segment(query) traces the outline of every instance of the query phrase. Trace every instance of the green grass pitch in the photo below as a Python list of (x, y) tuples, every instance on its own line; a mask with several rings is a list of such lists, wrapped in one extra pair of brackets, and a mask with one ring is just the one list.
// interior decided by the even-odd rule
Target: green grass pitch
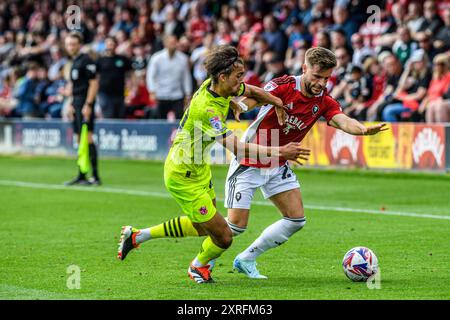
[[(258, 193), (247, 231), (235, 239), (232, 246), (220, 259), (213, 274), (216, 284), (198, 285), (187, 279), (187, 267), (200, 248), (201, 238), (161, 239), (145, 242), (139, 250), (131, 252), (125, 261), (116, 260), (117, 243), (121, 226), (128, 224), (138, 227), (148, 227), (180, 215), (179, 207), (163, 187), (163, 164), (158, 162), (101, 159), (100, 168), (104, 184), (100, 187), (63, 187), (62, 183), (76, 173), (75, 159), (40, 157), (1, 157), (0, 161), (0, 240), (2, 247), (0, 262), (0, 299), (269, 299), (273, 300), (304, 299), (450, 299), (450, 176), (446, 175), (370, 172), (362, 170), (344, 171), (301, 169), (296, 171), (301, 184), (307, 219), (306, 227), (282, 246), (268, 252), (258, 259), (260, 271), (270, 278), (266, 280), (252, 280), (231, 271), (233, 258), (256, 238), (264, 228), (280, 217), (276, 209)], [(379, 258), (381, 285), (380, 289), (369, 289), (365, 283), (353, 283), (346, 278), (342, 270), (341, 261), (346, 251), (358, 245), (370, 247)], [(224, 181), (228, 167), (216, 166), (213, 171), (219, 211), (223, 214)], [(80, 289), (69, 289), (71, 273), (67, 268), (74, 264), (80, 268)]]

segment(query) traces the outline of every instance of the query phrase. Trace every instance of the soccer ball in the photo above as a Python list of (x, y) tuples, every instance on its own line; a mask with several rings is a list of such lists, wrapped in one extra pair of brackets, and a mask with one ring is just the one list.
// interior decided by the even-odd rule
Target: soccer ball
[(356, 282), (359, 281), (367, 281), (369, 277), (373, 275), (378, 272), (378, 260), (376, 256), (369, 248), (363, 247), (356, 247), (349, 250), (344, 256), (342, 264), (345, 275), (351, 280)]

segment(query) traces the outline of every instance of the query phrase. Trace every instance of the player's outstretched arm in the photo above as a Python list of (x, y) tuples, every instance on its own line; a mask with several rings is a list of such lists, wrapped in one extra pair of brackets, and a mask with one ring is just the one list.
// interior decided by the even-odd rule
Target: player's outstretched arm
[(283, 103), (281, 99), (263, 90), (263, 89), (253, 85), (245, 84), (245, 90), (243, 94), (242, 95), (246, 97), (255, 99), (259, 104), (270, 104), (276, 107), (283, 108)]
[(307, 161), (310, 155), (310, 149), (301, 148), (300, 143), (292, 142), (280, 147), (272, 147), (259, 145), (257, 144), (241, 142), (235, 134), (229, 134), (226, 138), (218, 139), (216, 141), (235, 154), (238, 159), (244, 157), (256, 159), (261, 159), (275, 157), (282, 157), (287, 160), (291, 160), (296, 162), (302, 166), (302, 160)]
[(241, 97), (234, 97), (230, 102), (230, 108), (232, 109), (236, 121), (240, 122), (240, 114), (243, 113), (248, 112), (256, 108), (265, 104), (261, 103), (260, 103), (254, 99), (243, 96), (239, 96)]
[(351, 118), (344, 114), (336, 114), (330, 121), (330, 125), (335, 128), (340, 129), (347, 133), (354, 135), (373, 135), (379, 132), (388, 130), (385, 123), (369, 126), (365, 126), (361, 123), (355, 119)]
[[(230, 102), (230, 107), (233, 111), (234, 115), (236, 121), (240, 122), (240, 114), (245, 112), (249, 112), (255, 108), (267, 104), (254, 99), (256, 98), (251, 98), (244, 96), (234, 97)], [(286, 111), (285, 113), (286, 107), (284, 106), (282, 107), (276, 107), (276, 112), (279, 124), (283, 127), (286, 117)], [(274, 97), (278, 99), (278, 97)]]
[(283, 101), (279, 98), (264, 90), (256, 86), (245, 84), (245, 90), (242, 95), (246, 97), (255, 99), (258, 105), (270, 104), (276, 108), (277, 117), (280, 126), (283, 126), (286, 118), (285, 110), (288, 108), (283, 105)]

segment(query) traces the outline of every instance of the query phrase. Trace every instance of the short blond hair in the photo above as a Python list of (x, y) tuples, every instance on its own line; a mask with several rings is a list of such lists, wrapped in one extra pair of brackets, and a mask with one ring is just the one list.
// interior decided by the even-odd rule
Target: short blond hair
[(449, 64), (449, 57), (444, 53), (440, 53), (435, 56), (433, 60), (433, 63), (436, 64), (442, 63), (443, 64), (448, 68)]
[(327, 70), (336, 67), (337, 63), (336, 57), (334, 53), (328, 49), (321, 47), (315, 47), (307, 50), (305, 56), (305, 60), (306, 64), (310, 67), (317, 65), (319, 66), (320, 70)]

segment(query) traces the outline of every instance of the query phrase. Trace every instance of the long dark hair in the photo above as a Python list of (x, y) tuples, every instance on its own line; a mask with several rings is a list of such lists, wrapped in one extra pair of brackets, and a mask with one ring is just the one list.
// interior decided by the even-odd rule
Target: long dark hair
[(213, 48), (208, 54), (204, 62), (205, 68), (209, 77), (211, 77), (213, 82), (217, 83), (219, 75), (221, 74), (230, 75), (234, 68), (235, 63), (239, 63), (244, 64), (243, 60), (239, 56), (239, 54), (236, 48), (230, 45), (221, 45)]

